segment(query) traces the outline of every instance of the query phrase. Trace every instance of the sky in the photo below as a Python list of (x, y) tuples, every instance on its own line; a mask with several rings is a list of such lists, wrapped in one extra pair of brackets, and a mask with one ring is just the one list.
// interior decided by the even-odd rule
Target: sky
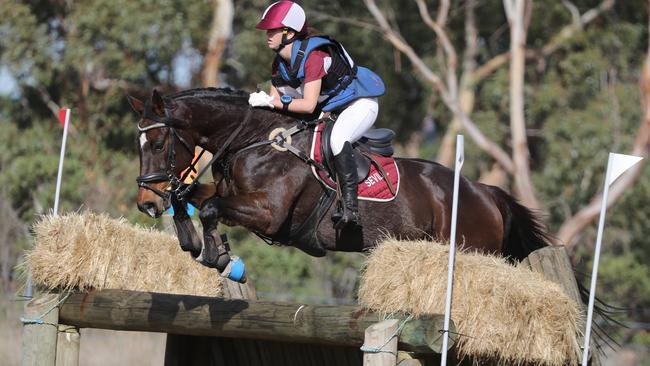
[(0, 95), (8, 95), (12, 93), (17, 91), (17, 86), (15, 81), (5, 66), (0, 66)]

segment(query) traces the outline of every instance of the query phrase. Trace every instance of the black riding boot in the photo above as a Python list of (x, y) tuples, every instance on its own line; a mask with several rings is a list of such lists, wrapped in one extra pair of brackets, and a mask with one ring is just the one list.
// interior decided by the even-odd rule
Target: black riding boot
[(339, 154), (334, 156), (334, 162), (338, 184), (341, 192), (341, 199), (343, 206), (343, 212), (333, 215), (334, 225), (335, 229), (341, 229), (346, 226), (351, 224), (356, 225), (360, 225), (360, 220), (358, 212), (357, 181), (357, 167), (352, 152), (353, 151), (350, 143), (346, 142), (342, 150)]

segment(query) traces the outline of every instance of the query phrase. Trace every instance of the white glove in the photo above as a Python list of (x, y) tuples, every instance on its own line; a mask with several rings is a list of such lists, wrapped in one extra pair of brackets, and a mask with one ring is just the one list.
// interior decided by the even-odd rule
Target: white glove
[(263, 91), (259, 91), (261, 92), (255, 92), (250, 94), (248, 102), (251, 106), (256, 107), (268, 107), (273, 108), (273, 104), (272, 102), (274, 98), (274, 97), (269, 95), (265, 92)]

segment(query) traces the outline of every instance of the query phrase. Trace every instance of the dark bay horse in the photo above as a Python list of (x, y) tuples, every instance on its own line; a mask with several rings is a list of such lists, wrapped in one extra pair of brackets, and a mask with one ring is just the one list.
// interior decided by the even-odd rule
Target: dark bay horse
[[(448, 239), (450, 232), (453, 180), (453, 171), (437, 163), (419, 159), (396, 158), (397, 165), (402, 181), (398, 196), (390, 202), (359, 201), (362, 226), (337, 232), (328, 219), (335, 205), (327, 206), (326, 220), (311, 225), (313, 236), (296, 238), (296, 231), (316, 209), (325, 189), (313, 175), (309, 166), (292, 154), (279, 151), (263, 143), (269, 140), (269, 133), (279, 127), (289, 129), (297, 124), (297, 118), (266, 109), (252, 108), (247, 104), (248, 93), (226, 89), (207, 88), (190, 90), (163, 97), (156, 91), (144, 102), (129, 96), (131, 105), (142, 116), (139, 122), (140, 184), (137, 203), (140, 210), (154, 217), (160, 216), (174, 201), (169, 193), (170, 181), (177, 184), (182, 172), (191, 164), (195, 145), (220, 156), (212, 166), (213, 183), (198, 185), (189, 196), (189, 200), (200, 207), (200, 216), (204, 229), (204, 240), (210, 243), (201, 243), (187, 226), (177, 225), (181, 246), (193, 254), (210, 257), (208, 249), (220, 244), (216, 230), (218, 222), (231, 226), (242, 226), (266, 239), (297, 247), (312, 255), (321, 256), (327, 251), (362, 251), (374, 246), (387, 235), (403, 239)], [(537, 216), (499, 188), (461, 178), (460, 185), (457, 239), (466, 248), (500, 255), (519, 262), (531, 252), (549, 244), (549, 237)], [(312, 131), (306, 130), (293, 136), (292, 145), (306, 153), (310, 148)], [(223, 263), (216, 265), (216, 251), (209, 260), (203, 259), (203, 264), (223, 270)]]

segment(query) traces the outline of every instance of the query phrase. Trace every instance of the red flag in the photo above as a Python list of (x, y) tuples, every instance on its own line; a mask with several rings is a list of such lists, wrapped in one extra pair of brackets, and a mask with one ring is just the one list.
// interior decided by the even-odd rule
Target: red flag
[(65, 125), (67, 116), (70, 112), (70, 110), (66, 108), (61, 108), (58, 113), (58, 116), (61, 124), (65, 129)]

